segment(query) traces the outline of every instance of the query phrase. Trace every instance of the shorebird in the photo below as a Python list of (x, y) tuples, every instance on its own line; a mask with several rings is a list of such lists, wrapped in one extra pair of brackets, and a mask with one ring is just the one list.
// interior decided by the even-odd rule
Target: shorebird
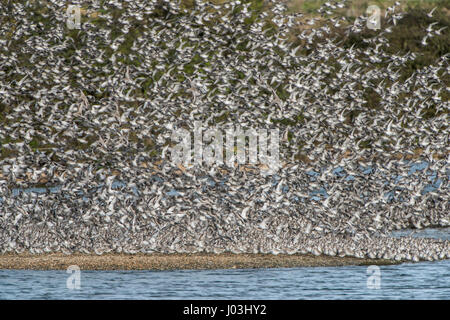
[(433, 16), (434, 11), (438, 8), (436, 7), (434, 7), (431, 11), (427, 13), (427, 16), (430, 18), (434, 17)]

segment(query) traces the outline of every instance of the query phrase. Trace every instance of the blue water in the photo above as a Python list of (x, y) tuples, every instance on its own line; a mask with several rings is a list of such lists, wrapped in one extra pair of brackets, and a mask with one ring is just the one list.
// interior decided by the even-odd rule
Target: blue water
[(414, 229), (409, 229), (394, 231), (391, 235), (395, 237), (408, 236), (415, 238), (430, 238), (446, 240), (450, 240), (450, 227), (446, 227), (448, 228), (436, 228)]
[(63, 271), (0, 270), (0, 299), (450, 299), (450, 260), (436, 262), (410, 263), (392, 266), (380, 266), (380, 289), (368, 288), (367, 283), (370, 276), (366, 266), (327, 267), (279, 269), (192, 270), (174, 271), (80, 271), (80, 289), (68, 289), (66, 283), (70, 275)]

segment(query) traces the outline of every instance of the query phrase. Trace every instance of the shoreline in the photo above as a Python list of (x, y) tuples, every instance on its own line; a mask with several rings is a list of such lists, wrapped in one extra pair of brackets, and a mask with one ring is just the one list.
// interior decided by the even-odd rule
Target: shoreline
[(147, 254), (105, 254), (101, 255), (89, 254), (76, 254), (66, 255), (61, 253), (35, 254), (24, 253), (20, 254), (7, 253), (0, 255), (0, 269), (55, 270), (65, 270), (72, 265), (76, 265), (82, 270), (184, 270), (225, 269), (283, 268), (308, 267), (324, 267), (358, 265), (390, 265), (402, 263), (400, 261), (390, 260), (347, 257), (317, 256), (310, 254), (296, 254), (292, 255), (282, 254), (277, 255), (267, 254), (234, 254), (230, 253), (216, 254), (203, 253), (189, 254), (163, 254), (159, 253)]

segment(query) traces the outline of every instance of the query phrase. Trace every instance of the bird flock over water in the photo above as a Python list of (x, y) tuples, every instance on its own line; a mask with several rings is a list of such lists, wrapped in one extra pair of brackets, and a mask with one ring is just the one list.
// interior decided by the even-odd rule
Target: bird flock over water
[[(391, 54), (386, 36), (404, 17), (397, 3), (386, 11), (382, 27), (364, 40), (364, 46), (347, 45), (332, 30), (345, 27), (345, 36), (363, 32), (368, 17), (360, 16), (354, 22), (333, 12), (349, 5), (349, 1), (327, 1), (314, 17), (288, 11), (285, 2), (264, 1), (264, 10), (247, 1), (227, 1), (221, 4), (197, 1), (187, 8), (181, 2), (164, 0), (102, 1), (81, 2), (81, 29), (67, 29), (66, 0), (0, 2), (0, 252), (127, 253), (223, 252), (244, 253), (302, 253), (418, 261), (450, 258), (450, 241), (389, 236), (396, 229), (450, 226), (448, 94), (449, 54), (440, 57), (435, 63), (415, 71), (405, 80), (401, 72), (421, 53)], [(179, 127), (194, 132), (194, 120), (211, 127), (235, 127), (280, 130), (280, 169), (274, 174), (263, 174), (261, 165), (175, 165), (170, 161), (171, 133)], [(448, 30), (432, 22), (421, 45)]]

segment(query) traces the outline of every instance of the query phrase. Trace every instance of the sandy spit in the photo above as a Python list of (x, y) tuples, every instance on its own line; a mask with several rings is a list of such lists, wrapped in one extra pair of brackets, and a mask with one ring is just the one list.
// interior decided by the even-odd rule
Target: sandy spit
[(82, 270), (170, 270), (193, 269), (217, 269), (282, 268), (326, 266), (363, 265), (384, 265), (399, 263), (395, 261), (380, 259), (364, 259), (349, 257), (340, 257), (305, 255), (290, 255), (282, 254), (278, 255), (264, 254), (193, 254), (110, 254), (97, 255), (79, 254), (66, 255), (58, 253), (36, 255), (30, 254), (0, 254), (0, 269), (22, 269), (45, 270), (64, 270), (72, 265), (76, 265)]

